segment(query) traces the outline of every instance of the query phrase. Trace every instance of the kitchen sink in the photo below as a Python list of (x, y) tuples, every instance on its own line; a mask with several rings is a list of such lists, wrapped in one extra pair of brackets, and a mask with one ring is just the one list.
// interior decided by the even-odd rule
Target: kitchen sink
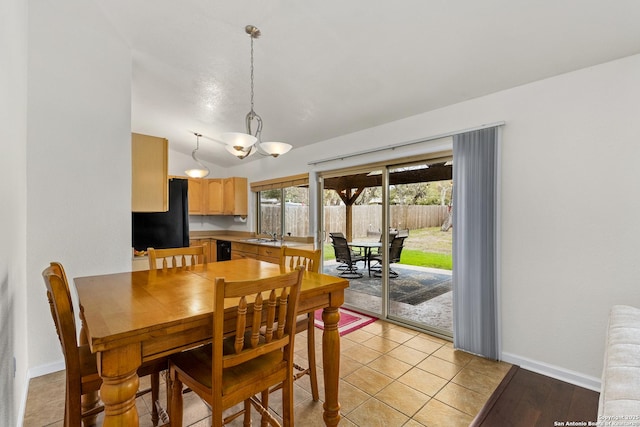
[(276, 243), (279, 241), (274, 241), (274, 240), (266, 238), (252, 238), (244, 240), (247, 242), (258, 243)]

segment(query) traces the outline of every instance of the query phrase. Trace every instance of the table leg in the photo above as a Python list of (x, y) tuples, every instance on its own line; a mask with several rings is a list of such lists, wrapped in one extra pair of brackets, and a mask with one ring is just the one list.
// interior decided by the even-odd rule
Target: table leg
[[(93, 392), (87, 393), (81, 396), (81, 406), (83, 412), (89, 411), (97, 406), (99, 402), (99, 392)], [(82, 324), (81, 329), (79, 340), (80, 345), (88, 345), (88, 341), (86, 333), (86, 329), (84, 317), (82, 311), (80, 311), (80, 315)], [(97, 424), (97, 415), (84, 419), (83, 424), (86, 427), (95, 427)]]
[(325, 388), (325, 398), (323, 418), (326, 426), (337, 426), (340, 419), (340, 406), (338, 400), (340, 356), (340, 338), (338, 330), (338, 324), (340, 317), (337, 307), (324, 307), (322, 316), (324, 324), (323, 341), (323, 364)]
[(141, 350), (139, 344), (132, 344), (104, 352), (98, 353), (98, 369), (103, 381), (100, 391), (100, 395), (105, 407), (105, 414), (103, 426), (108, 427), (120, 426), (139, 427), (139, 422), (136, 407), (136, 393), (139, 387), (139, 381), (137, 370), (141, 364)]

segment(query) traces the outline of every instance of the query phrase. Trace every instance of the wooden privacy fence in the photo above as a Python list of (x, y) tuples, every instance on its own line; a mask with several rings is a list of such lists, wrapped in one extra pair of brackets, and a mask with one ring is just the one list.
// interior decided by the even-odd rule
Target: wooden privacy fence
[[(448, 207), (436, 205), (391, 205), (390, 210), (390, 225), (394, 228), (411, 230), (430, 227), (440, 227), (448, 217)], [(367, 237), (367, 231), (379, 232), (382, 227), (382, 205), (356, 205), (352, 207), (353, 229), (353, 238)], [(286, 227), (284, 234), (289, 232), (294, 236), (306, 236), (310, 235), (308, 206), (287, 206), (285, 221)], [(345, 221), (345, 205), (337, 206), (324, 206), (324, 223), (326, 232), (342, 232), (346, 234)], [(264, 231), (280, 233), (279, 219), (280, 215), (280, 206), (262, 205), (262, 225)]]
[[(411, 230), (432, 227), (440, 227), (448, 216), (448, 207), (436, 205), (391, 205), (390, 210), (390, 227), (398, 229), (407, 229)], [(354, 239), (367, 236), (367, 231), (381, 232), (382, 226), (382, 205), (357, 205), (352, 207), (352, 235)], [(342, 232), (346, 234), (345, 206), (324, 207), (324, 223), (326, 232)]]

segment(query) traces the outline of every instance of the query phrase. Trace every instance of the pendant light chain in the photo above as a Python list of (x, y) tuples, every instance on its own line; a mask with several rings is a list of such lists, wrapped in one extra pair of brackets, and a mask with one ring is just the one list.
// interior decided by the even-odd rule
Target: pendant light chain
[(254, 39), (253, 35), (250, 35), (251, 42), (250, 57), (250, 65), (251, 63), (250, 72), (250, 98), (251, 112), (254, 112)]

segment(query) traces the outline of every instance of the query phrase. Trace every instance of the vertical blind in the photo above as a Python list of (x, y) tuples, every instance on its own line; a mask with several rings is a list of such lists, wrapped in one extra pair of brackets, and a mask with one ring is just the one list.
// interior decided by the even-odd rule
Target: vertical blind
[(453, 136), (454, 165), (453, 170), (454, 195), (453, 218), (453, 311), (454, 347), (495, 360), (499, 358), (497, 289), (498, 265), (497, 253), (498, 147), (498, 127), (492, 127)]

